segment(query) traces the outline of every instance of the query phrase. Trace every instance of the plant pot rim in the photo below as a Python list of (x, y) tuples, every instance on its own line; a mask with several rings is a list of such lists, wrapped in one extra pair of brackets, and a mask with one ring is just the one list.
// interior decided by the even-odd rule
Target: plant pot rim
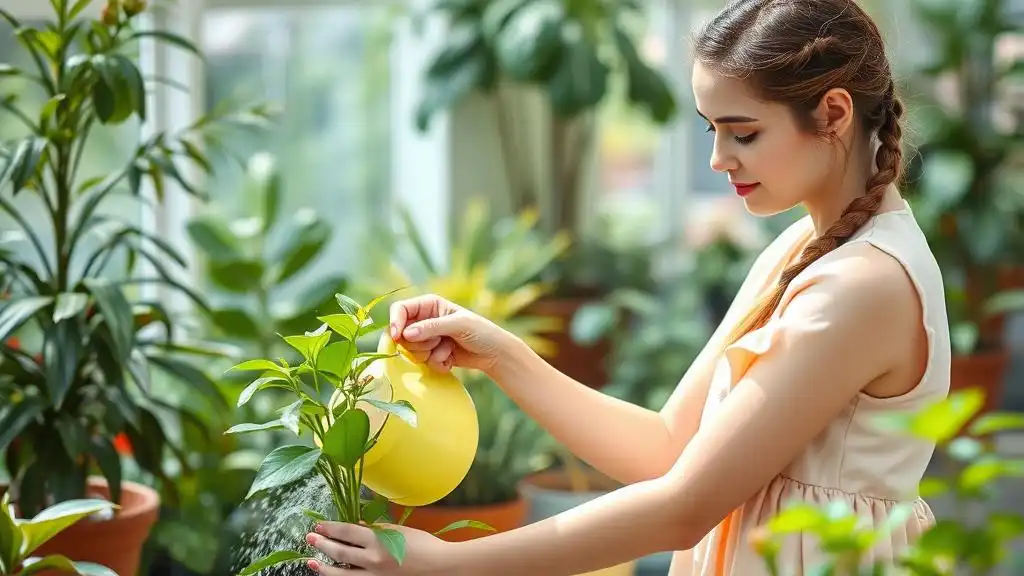
[(622, 487), (619, 483), (595, 471), (588, 471), (586, 475), (591, 484), (588, 490), (580, 491), (573, 490), (568, 481), (568, 475), (564, 470), (556, 469), (533, 473), (523, 478), (518, 484), (518, 488), (521, 495), (526, 496), (541, 494), (561, 494), (598, 495), (606, 493)]
[[(114, 516), (108, 519), (86, 522), (91, 525), (99, 525), (107, 522), (120, 521), (134, 521), (144, 516), (150, 516), (156, 513), (160, 505), (160, 497), (158, 492), (153, 488), (140, 483), (128, 480), (121, 480), (122, 501)], [(89, 476), (87, 480), (87, 492), (83, 499), (99, 498), (109, 501), (109, 485), (105, 478), (98, 476)], [(9, 483), (0, 483), (0, 494), (5, 493), (9, 487)], [(130, 505), (125, 506), (125, 497), (128, 493), (134, 498)], [(90, 495), (88, 492), (99, 489), (102, 493), (97, 495)]]

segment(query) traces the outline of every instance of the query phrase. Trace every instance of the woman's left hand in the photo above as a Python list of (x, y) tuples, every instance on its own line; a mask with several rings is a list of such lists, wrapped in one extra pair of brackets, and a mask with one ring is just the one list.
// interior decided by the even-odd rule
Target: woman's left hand
[[(396, 525), (384, 525), (380, 527), (396, 530), (402, 533), (405, 539), (405, 556), (401, 565), (379, 541), (376, 534), (369, 527), (349, 523), (324, 521), (315, 526), (316, 533), (307, 534), (307, 542), (337, 562), (334, 566), (311, 560), (309, 567), (317, 573), (327, 576), (345, 576), (355, 571), (364, 576), (422, 576), (451, 573), (443, 566), (442, 561), (451, 552), (447, 548), (450, 544), (426, 532)], [(344, 568), (346, 564), (352, 568)]]

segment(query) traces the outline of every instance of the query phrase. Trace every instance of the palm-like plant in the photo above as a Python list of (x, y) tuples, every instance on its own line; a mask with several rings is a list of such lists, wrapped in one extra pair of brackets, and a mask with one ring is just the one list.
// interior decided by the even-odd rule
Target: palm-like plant
[[(199, 53), (187, 40), (162, 31), (139, 29), (138, 24), (144, 1), (109, 2), (98, 20), (82, 17), (92, 0), (52, 0), (53, 18), (42, 25), (27, 25), (0, 9), (31, 61), (28, 67), (0, 63), (0, 109), (25, 126), (24, 135), (0, 143), (0, 207), (17, 228), (6, 232), (27, 239), (27, 250), (0, 252), (4, 300), (0, 317), (0, 450), (5, 452), (13, 499), (24, 514), (31, 515), (50, 504), (85, 496), (88, 476), (98, 470), (109, 482), (112, 500), (119, 502), (122, 468), (112, 440), (126, 433), (141, 469), (165, 479), (164, 450), (177, 451), (167, 439), (166, 421), (188, 418), (189, 413), (161, 396), (151, 379), (152, 366), (200, 391), (191, 399), (226, 407), (225, 400), (207, 376), (178, 357), (182, 353), (211, 353), (209, 346), (189, 346), (175, 341), (175, 319), (160, 302), (134, 299), (133, 289), (142, 283), (154, 283), (182, 291), (203, 307), (197, 295), (174, 278), (186, 260), (169, 245), (138, 226), (103, 214), (103, 209), (114, 203), (139, 200), (144, 181), (151, 182), (159, 203), (169, 181), (193, 195), (202, 196), (185, 176), (187, 164), (209, 170), (205, 136), (215, 129), (263, 123), (267, 112), (259, 106), (239, 112), (222, 105), (177, 133), (158, 132), (137, 145), (120, 169), (102, 177), (84, 178), (79, 167), (94, 127), (123, 124), (131, 118), (146, 119), (147, 86), (134, 57), (139, 40), (147, 38)], [(18, 101), (25, 95), (4, 90), (15, 78), (40, 94), (40, 105)], [(46, 221), (33, 221), (24, 212), (27, 203), (42, 207)], [(111, 270), (109, 264), (116, 255), (123, 255), (129, 266), (123, 271)], [(133, 266), (146, 259), (155, 273), (140, 277)]]

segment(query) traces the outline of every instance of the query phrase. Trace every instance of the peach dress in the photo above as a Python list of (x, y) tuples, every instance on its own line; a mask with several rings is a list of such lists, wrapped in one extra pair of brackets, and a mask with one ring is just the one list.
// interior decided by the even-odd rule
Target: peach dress
[[(914, 512), (906, 523), (878, 542), (868, 560), (888, 561), (901, 552), (935, 521), (929, 505), (918, 497), (918, 485), (934, 452), (934, 444), (878, 431), (871, 423), (876, 416), (889, 411), (916, 410), (948, 395), (951, 353), (941, 272), (907, 203), (902, 209), (877, 214), (845, 244), (813, 264), (795, 278), (770, 322), (722, 350), (722, 340), (749, 311), (761, 293), (772, 288), (786, 265), (795, 260), (814, 232), (809, 216), (793, 224), (760, 255), (725, 319), (708, 344), (721, 352), (709, 356), (705, 369), (711, 380), (701, 423), (715, 417), (716, 409), (753, 363), (770, 350), (781, 333), (795, 320), (778, 318), (792, 294), (814, 281), (823, 264), (841, 257), (848, 246), (867, 242), (900, 262), (915, 285), (921, 304), (928, 343), (928, 359), (922, 380), (910, 392), (898, 397), (880, 399), (861, 393), (846, 408), (785, 470), (708, 535), (694, 549), (674, 553), (671, 576), (760, 576), (768, 573), (764, 563), (747, 542), (752, 529), (767, 521), (793, 500), (821, 506), (842, 500), (864, 521), (879, 527), (897, 503), (914, 500)], [(798, 576), (810, 572), (824, 561), (813, 535), (793, 535), (785, 545), (778, 561), (783, 574)], [(772, 356), (760, 361), (786, 362), (784, 357)], [(822, 366), (823, 381), (829, 367)]]

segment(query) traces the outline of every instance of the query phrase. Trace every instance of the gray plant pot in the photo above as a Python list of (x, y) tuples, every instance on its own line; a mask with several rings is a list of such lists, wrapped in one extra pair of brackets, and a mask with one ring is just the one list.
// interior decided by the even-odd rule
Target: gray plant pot
[[(518, 487), (526, 502), (527, 510), (527, 523), (537, 522), (564, 512), (601, 496), (618, 487), (614, 481), (594, 473), (588, 475), (590, 490), (577, 492), (571, 490), (567, 476), (562, 472), (557, 470), (538, 473), (524, 479)], [(662, 553), (640, 559), (637, 563), (635, 576), (664, 576), (668, 574), (672, 553)]]

